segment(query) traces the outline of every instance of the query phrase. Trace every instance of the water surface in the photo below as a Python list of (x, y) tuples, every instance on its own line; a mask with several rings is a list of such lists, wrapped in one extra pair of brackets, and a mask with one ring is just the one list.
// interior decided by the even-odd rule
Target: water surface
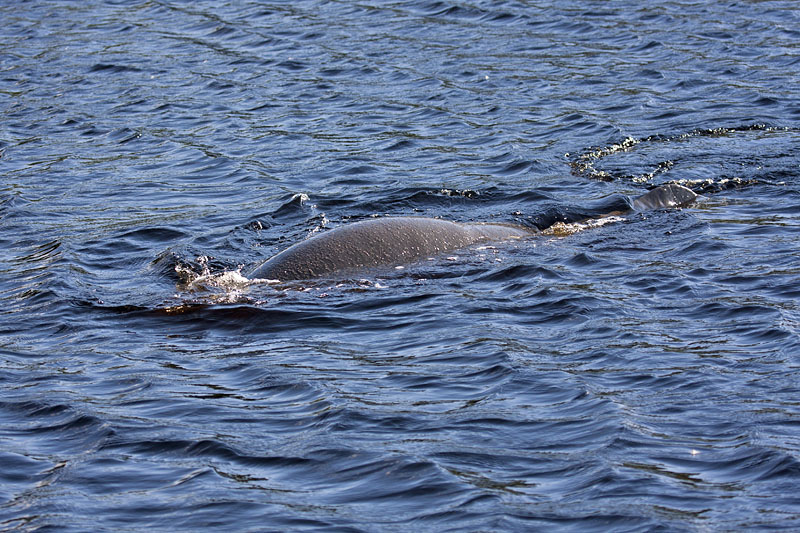
[[(792, 529), (800, 528), (800, 305), (800, 98), (800, 9), (791, 1), (536, 2), (518, 1), (301, 2), (55, 1), (0, 5), (0, 458), (0, 529), (79, 531), (203, 530), (284, 531), (604, 531)], [(697, 203), (685, 209), (630, 214), (600, 227), (569, 227), (527, 240), (472, 248), (399, 269), (322, 283), (253, 284), (239, 274), (301, 238), (370, 216), (426, 216), (535, 226), (597, 213), (607, 206), (673, 180), (702, 193)]]

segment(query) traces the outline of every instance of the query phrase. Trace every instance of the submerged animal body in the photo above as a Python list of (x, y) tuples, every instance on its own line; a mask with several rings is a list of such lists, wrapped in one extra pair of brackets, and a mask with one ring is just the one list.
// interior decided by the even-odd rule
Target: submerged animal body
[[(387, 217), (366, 220), (350, 224), (313, 236), (290, 247), (267, 260), (252, 271), (248, 277), (281, 281), (302, 280), (337, 276), (366, 269), (408, 264), (423, 259), (436, 256), (482, 242), (497, 242), (510, 239), (518, 239), (534, 234), (535, 230), (513, 225), (485, 223), (460, 223), (437, 219), (418, 217)], [(633, 200), (633, 208), (639, 210), (681, 206), (693, 201), (696, 196), (691, 190), (672, 184), (657, 188)]]

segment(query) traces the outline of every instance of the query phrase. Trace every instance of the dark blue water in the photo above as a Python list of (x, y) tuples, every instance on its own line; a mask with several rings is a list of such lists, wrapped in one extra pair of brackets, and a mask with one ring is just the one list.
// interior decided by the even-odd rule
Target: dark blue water
[[(231, 2), (34, 0), (0, 5), (0, 530), (41, 531), (608, 531), (800, 529), (800, 9), (794, 1), (587, 1)], [(562, 226), (530, 240), (473, 248), (401, 269), (331, 283), (253, 284), (238, 273), (308, 235), (377, 214), (528, 224), (580, 214), (673, 180), (703, 193), (689, 208), (631, 214), (601, 226)]]

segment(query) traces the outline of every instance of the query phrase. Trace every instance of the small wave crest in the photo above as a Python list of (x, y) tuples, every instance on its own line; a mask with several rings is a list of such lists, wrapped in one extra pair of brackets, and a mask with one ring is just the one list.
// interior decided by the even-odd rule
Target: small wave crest
[(205, 256), (201, 256), (196, 259), (196, 265), (200, 267), (198, 271), (196, 266), (181, 263), (177, 263), (174, 268), (180, 280), (176, 287), (180, 292), (192, 294), (203, 294), (216, 303), (232, 303), (241, 302), (245, 292), (252, 282), (241, 274), (241, 268), (234, 270), (224, 270), (220, 272), (212, 272), (208, 264), (209, 258)]
[(604, 226), (608, 224), (622, 222), (627, 220), (623, 217), (613, 215), (595, 219), (586, 220), (579, 222), (557, 222), (548, 228), (542, 231), (542, 234), (557, 237), (565, 237), (579, 232)]

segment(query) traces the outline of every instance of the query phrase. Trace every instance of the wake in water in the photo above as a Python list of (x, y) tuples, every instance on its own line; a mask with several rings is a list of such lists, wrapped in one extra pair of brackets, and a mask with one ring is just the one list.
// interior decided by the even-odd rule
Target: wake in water
[(800, 129), (755, 124), (742, 126), (692, 130), (688, 132), (670, 135), (657, 134), (639, 138), (628, 137), (619, 142), (585, 151), (569, 160), (573, 175), (601, 181), (624, 181), (640, 186), (648, 186), (675, 183), (689, 188), (699, 195), (760, 184), (780, 185), (796, 156), (796, 147), (800, 141)]

